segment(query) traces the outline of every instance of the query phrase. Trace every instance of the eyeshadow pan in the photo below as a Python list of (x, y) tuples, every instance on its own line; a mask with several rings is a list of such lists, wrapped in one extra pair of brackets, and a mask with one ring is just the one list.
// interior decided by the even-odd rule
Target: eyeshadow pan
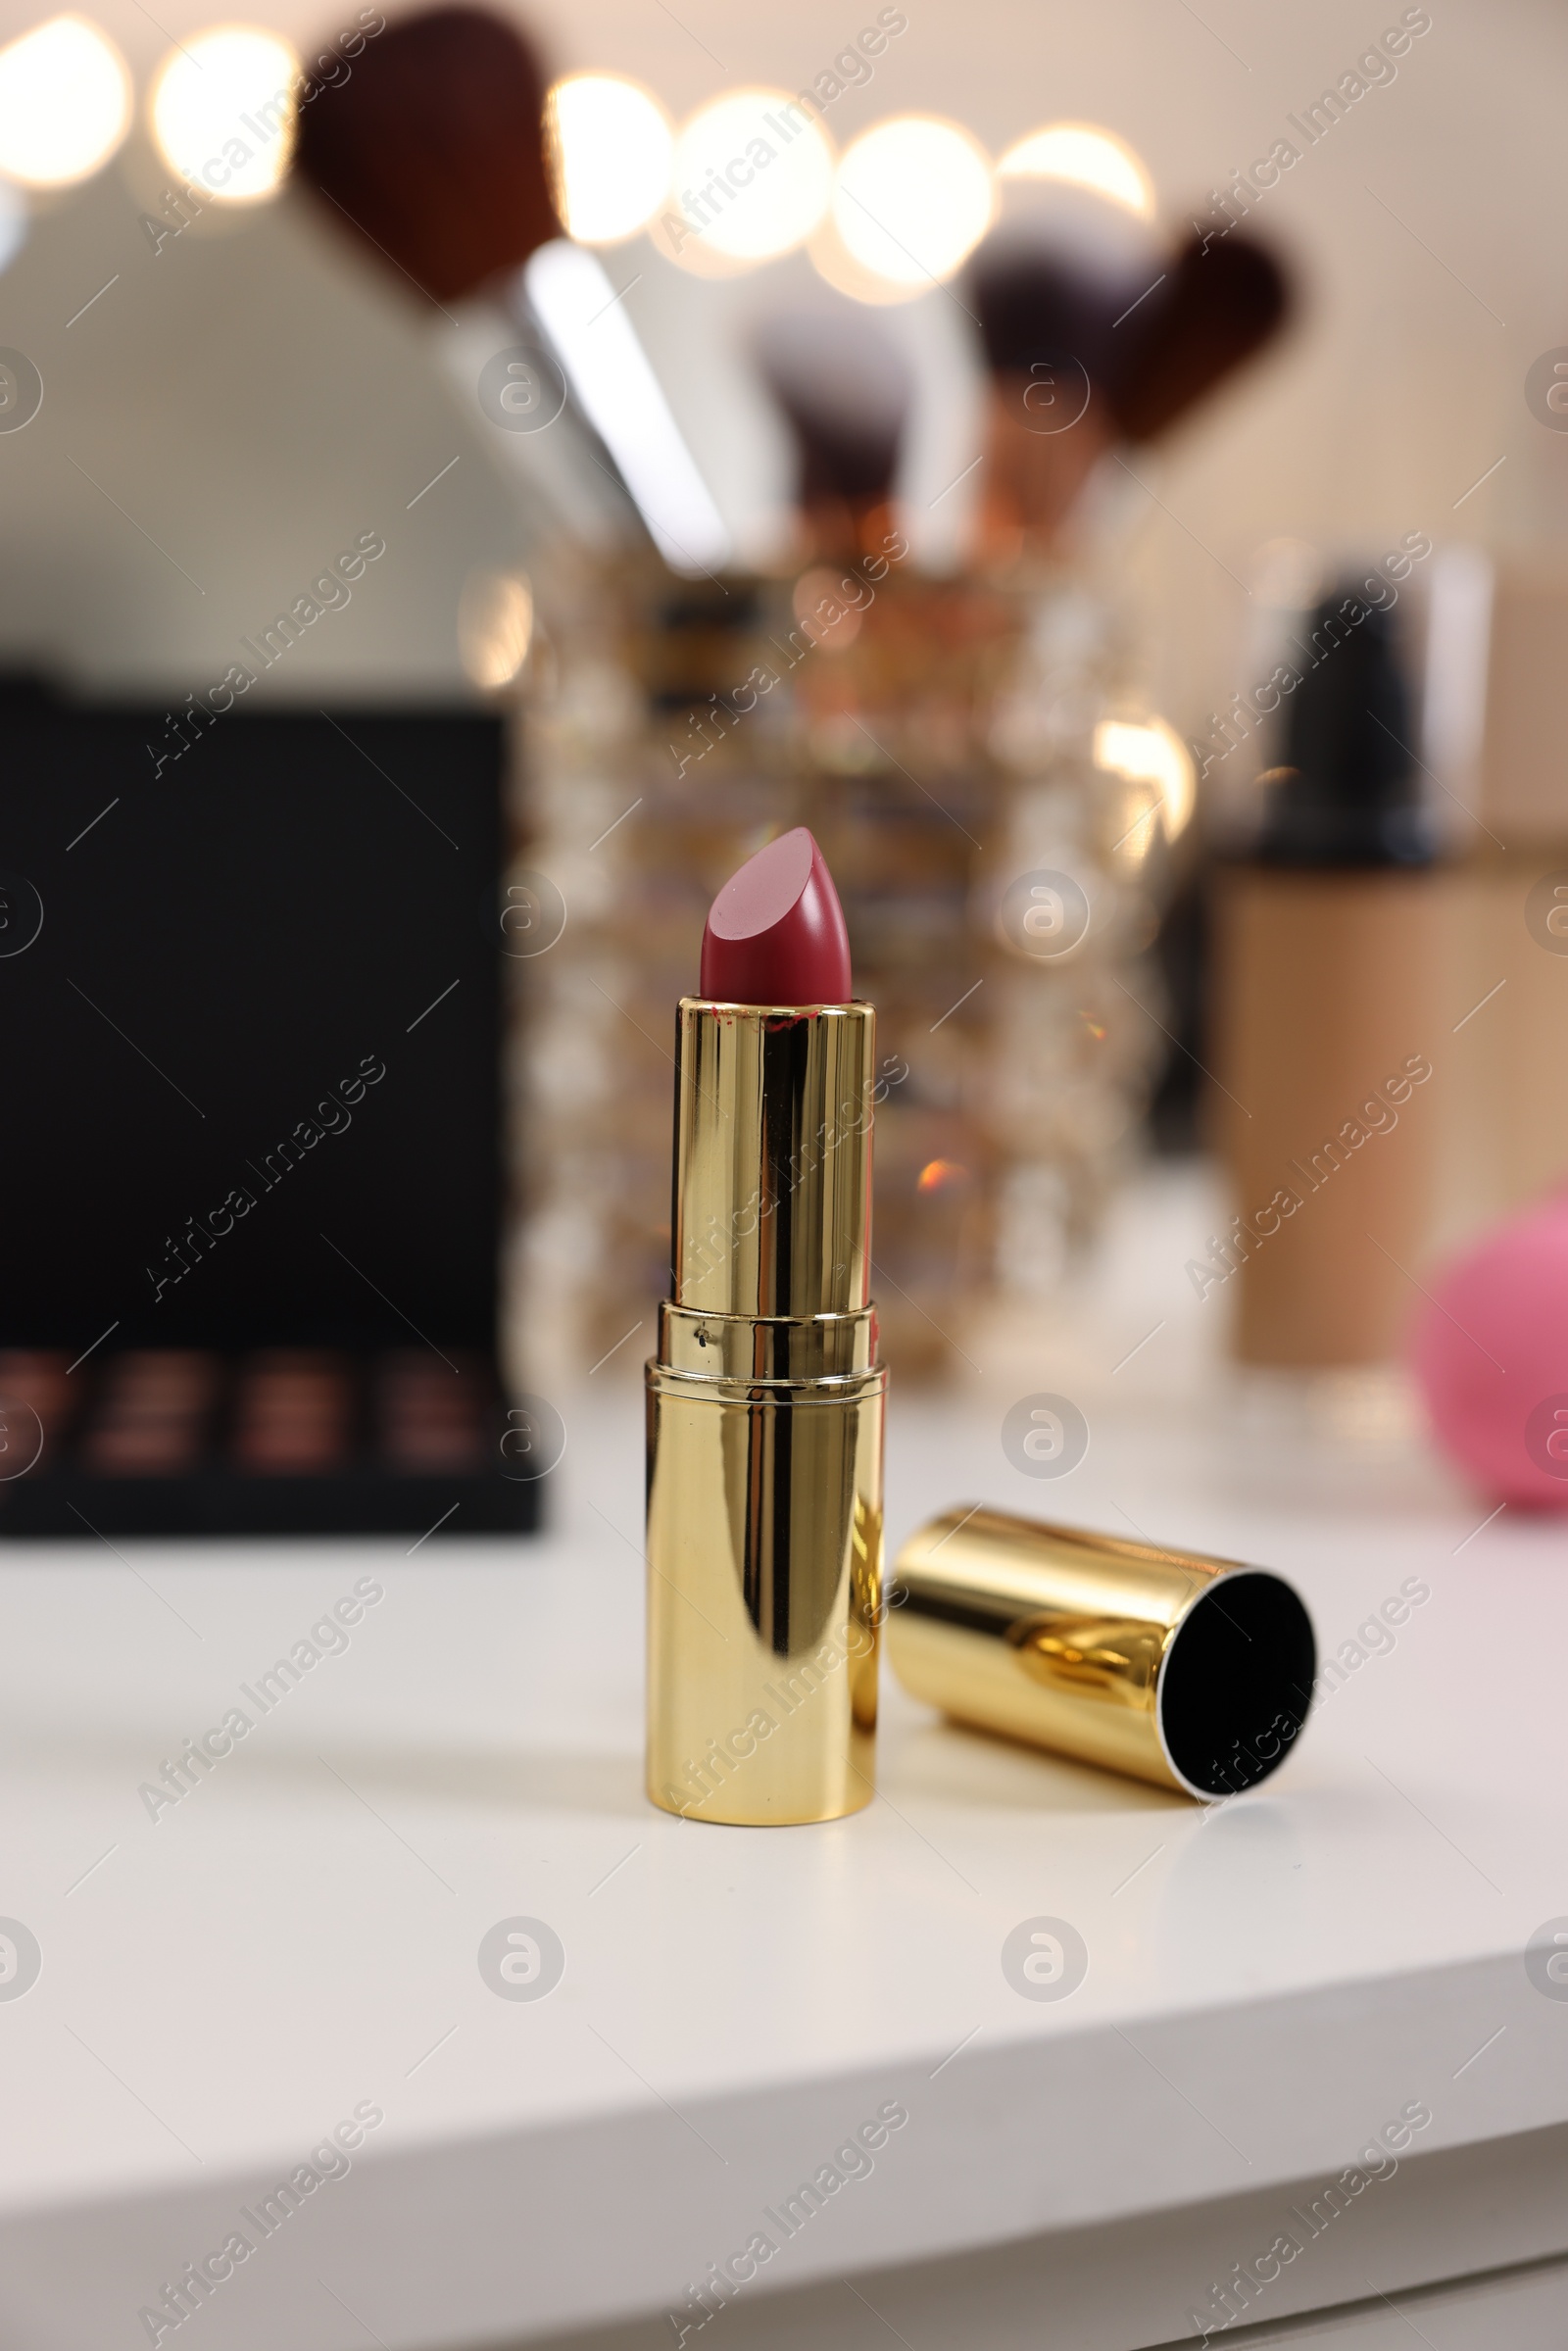
[(319, 1475), (345, 1466), (352, 1449), (355, 1392), (350, 1370), (341, 1358), (328, 1352), (310, 1350), (269, 1350), (247, 1360), (239, 1372), (230, 1454), (236, 1467), (250, 1474), (279, 1476)]
[(467, 1473), (483, 1467), (486, 1416), (491, 1395), (489, 1377), (475, 1358), (456, 1357), (457, 1370), (432, 1355), (401, 1350), (382, 1359), (375, 1380), (376, 1421), (379, 1449), (388, 1467), (403, 1474)]
[[(88, 1388), (85, 1380), (73, 1390), (69, 1378), (69, 1358), (65, 1350), (33, 1349), (0, 1349), (0, 1483), (50, 1462)], [(40, 1429), (43, 1442), (38, 1451)]]
[(195, 1349), (131, 1350), (106, 1364), (81, 1450), (84, 1466), (94, 1475), (114, 1477), (164, 1477), (189, 1474), (197, 1465), (221, 1384), (216, 1358)]

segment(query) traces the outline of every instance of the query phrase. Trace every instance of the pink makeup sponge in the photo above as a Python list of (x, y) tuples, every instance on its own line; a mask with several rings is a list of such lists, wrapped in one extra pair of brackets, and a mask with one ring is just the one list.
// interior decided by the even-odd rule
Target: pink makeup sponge
[(1440, 1444), (1492, 1494), (1504, 1502), (1568, 1511), (1568, 1197), (1558, 1197), (1499, 1228), (1446, 1270), (1414, 1333), (1413, 1365)]

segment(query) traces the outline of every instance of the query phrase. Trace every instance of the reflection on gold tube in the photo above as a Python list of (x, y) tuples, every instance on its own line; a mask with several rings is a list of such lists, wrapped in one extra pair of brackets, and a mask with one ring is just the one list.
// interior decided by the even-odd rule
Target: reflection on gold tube
[(895, 1670), (910, 1693), (961, 1720), (1191, 1794), (1215, 1798), (1253, 1785), (1276, 1767), (1305, 1720), (1316, 1662), (1310, 1623), (1298, 1596), (1279, 1577), (1240, 1564), (976, 1509), (951, 1512), (920, 1529), (899, 1553), (889, 1596), (889, 1647)]
[(659, 1358), (648, 1366), (649, 1587), (648, 1791), (654, 1802), (687, 1817), (748, 1826), (821, 1821), (859, 1809), (872, 1795), (882, 1556), (881, 1451), (884, 1378), (867, 1292), (874, 1018), (869, 1005), (758, 1008), (683, 1000), (678, 1030), (673, 1299), (661, 1310)]

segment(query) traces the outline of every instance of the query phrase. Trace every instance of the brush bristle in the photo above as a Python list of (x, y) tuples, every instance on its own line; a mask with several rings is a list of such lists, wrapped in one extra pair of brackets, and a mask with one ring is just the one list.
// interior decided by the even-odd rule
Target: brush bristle
[(546, 169), (543, 126), (544, 75), (531, 48), (513, 24), (483, 9), (454, 5), (400, 19), (366, 46), (347, 81), (321, 89), (301, 113), (294, 170), (334, 214), (437, 302), (457, 299), (525, 261), (537, 246), (560, 233)]

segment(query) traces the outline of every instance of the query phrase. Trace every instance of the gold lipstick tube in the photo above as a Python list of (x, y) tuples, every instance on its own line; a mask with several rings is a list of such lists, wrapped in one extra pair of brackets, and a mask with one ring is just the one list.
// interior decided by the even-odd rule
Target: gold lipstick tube
[(868, 1291), (875, 1013), (868, 1004), (760, 1008), (685, 998), (678, 1010), (671, 1299), (661, 1308), (658, 1352), (648, 1366), (648, 1794), (657, 1805), (690, 1818), (741, 1826), (825, 1821), (860, 1809), (872, 1797), (882, 1563), (882, 1425), (885, 1383)]
[(910, 1693), (960, 1720), (1209, 1801), (1259, 1783), (1277, 1767), (1306, 1719), (1317, 1665), (1310, 1618), (1292, 1586), (1264, 1569), (979, 1509), (954, 1510), (920, 1528), (904, 1545), (895, 1564), (887, 1609), (893, 1669)]

